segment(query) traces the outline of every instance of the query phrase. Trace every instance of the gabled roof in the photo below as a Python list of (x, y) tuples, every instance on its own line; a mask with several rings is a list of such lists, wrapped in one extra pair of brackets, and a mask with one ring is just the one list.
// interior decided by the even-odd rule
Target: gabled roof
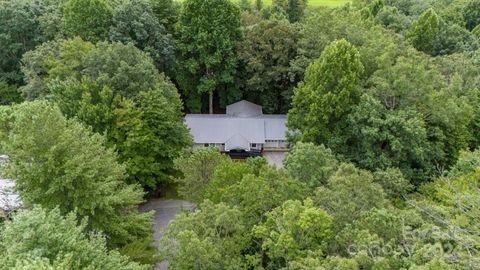
[(263, 114), (262, 107), (248, 101), (243, 100), (227, 106), (226, 110), (226, 114), (231, 116), (242, 117), (248, 117), (259, 116)]
[(250, 118), (239, 118), (226, 115), (214, 115), (190, 114), (185, 117), (186, 123), (190, 129), (194, 139), (195, 143), (226, 143), (229, 139), (238, 134), (242, 136), (251, 143), (265, 143), (265, 131), (264, 122), (262, 119)]
[(242, 149), (249, 150), (250, 148), (250, 141), (245, 138), (240, 134), (235, 134), (225, 142), (225, 148), (228, 149)]
[(287, 118), (286, 115), (262, 115), (262, 107), (247, 101), (242, 101), (231, 105), (227, 106), (227, 114), (190, 114), (185, 116), (185, 121), (191, 132), (195, 143), (200, 144), (210, 143), (225, 144), (226, 150), (238, 148), (249, 149), (249, 144), (253, 143), (258, 144), (264, 144), (266, 140), (286, 140), (286, 134), (287, 130), (286, 125)]

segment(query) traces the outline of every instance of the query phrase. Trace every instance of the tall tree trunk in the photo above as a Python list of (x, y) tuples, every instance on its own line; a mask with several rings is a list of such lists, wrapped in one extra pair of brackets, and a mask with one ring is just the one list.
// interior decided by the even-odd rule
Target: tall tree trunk
[(213, 90), (210, 90), (209, 93), (209, 114), (213, 114)]
[(262, 0), (256, 0), (256, 7), (257, 11), (261, 11), (263, 7), (263, 3)]

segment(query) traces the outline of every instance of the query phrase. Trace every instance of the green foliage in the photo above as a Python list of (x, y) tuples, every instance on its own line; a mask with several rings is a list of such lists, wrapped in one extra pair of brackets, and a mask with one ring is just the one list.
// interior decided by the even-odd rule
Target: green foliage
[[(84, 63), (82, 63), (83, 69), (79, 69), (81, 74), (99, 82), (101, 86), (109, 86), (115, 93), (123, 96), (129, 98), (135, 97), (138, 93), (158, 87), (158, 84), (165, 84), (165, 77), (159, 74), (153, 63), (149, 55), (139, 50), (131, 44), (124, 45), (118, 42), (112, 43), (101, 42), (97, 44), (95, 49), (91, 50), (86, 57)], [(180, 102), (172, 99), (176, 94), (165, 92), (165, 96), (170, 96), (175, 104)], [(65, 53), (72, 53), (70, 50)], [(169, 90), (175, 89), (170, 87)]]
[(119, 41), (125, 44), (132, 42), (136, 47), (149, 54), (154, 61), (157, 68), (161, 71), (169, 71), (173, 68), (174, 54), (174, 45), (171, 35), (167, 34), (163, 25), (159, 22), (152, 9), (151, 3), (147, 0), (136, 1), (128, 0), (115, 7), (113, 14), (112, 25), (110, 29), (110, 40), (115, 41)]
[(413, 23), (409, 33), (408, 34), (408, 38), (412, 44), (417, 50), (422, 51), (426, 53), (432, 53), (432, 49), (434, 45), (440, 30), (440, 20), (436, 12), (432, 9), (429, 9), (423, 13), (416, 22)]
[(61, 40), (44, 44), (35, 50), (27, 53), (23, 59), (23, 68), (28, 84), (20, 89), (26, 99), (31, 100), (49, 97), (48, 83), (54, 79), (63, 80), (71, 78), (80, 79), (84, 76), (96, 81), (101, 86), (108, 86), (117, 94), (127, 97), (133, 97), (140, 92), (154, 88), (163, 78), (158, 72), (150, 57), (131, 44), (111, 43), (102, 42), (95, 45), (77, 38), (70, 40)]
[(251, 10), (251, 4), (250, 0), (240, 0), (239, 3), (239, 8), (243, 11), (247, 11)]
[(402, 199), (410, 193), (413, 189), (413, 187), (400, 170), (396, 168), (389, 168), (383, 171), (376, 171), (374, 174), (374, 181), (381, 185), (386, 194), (391, 198), (398, 199)]
[(5, 81), (11, 84), (17, 84), (22, 83), (23, 77), (20, 71), (20, 61), (23, 54), (43, 42), (44, 38), (41, 33), (38, 18), (44, 11), (44, 7), (36, 1), (14, 0), (9, 1), (1, 1), (0, 6), (0, 81)]
[(480, 149), (476, 150), (472, 152), (468, 151), (462, 151), (460, 154), (458, 159), (456, 163), (450, 170), (448, 174), (448, 176), (452, 177), (456, 176), (467, 175), (475, 172), (480, 165)]
[(161, 256), (158, 248), (154, 242), (153, 236), (149, 236), (145, 238), (137, 240), (122, 247), (117, 251), (122, 255), (127, 256), (132, 260), (139, 263), (147, 265), (153, 265), (161, 261)]
[(36, 205), (32, 210), (22, 210), (15, 214), (12, 221), (7, 222), (1, 234), (0, 249), (0, 267), (6, 269), (98, 269), (119, 269), (132, 270), (149, 269), (148, 265), (144, 266), (129, 261), (128, 257), (120, 255), (117, 251), (106, 251), (106, 238), (100, 234), (87, 234), (88, 221), (84, 220), (79, 223), (75, 213), (68, 213), (65, 217), (57, 207), (52, 210), (46, 210)]
[(172, 0), (150, 0), (151, 6), (152, 6), (152, 10), (160, 24), (164, 26), (169, 33), (174, 33), (174, 25), (178, 20), (179, 15), (180, 11), (180, 6), (179, 2)]
[(318, 187), (314, 198), (316, 205), (324, 209), (334, 218), (335, 230), (339, 230), (347, 224), (359, 218), (362, 212), (367, 211), (373, 208), (382, 208), (386, 203), (385, 194), (381, 186), (375, 183), (372, 175), (370, 172), (357, 169), (352, 164), (342, 164), (337, 171), (329, 180), (328, 184), (324, 187)]
[(64, 115), (68, 118), (76, 118), (91, 127), (94, 132), (103, 133), (111, 128), (115, 119), (114, 109), (120, 101), (114, 98), (113, 92), (108, 86), (100, 87), (97, 82), (85, 78), (80, 81), (76, 80), (56, 81), (52, 82), (49, 88), (55, 102)]
[(274, 209), (266, 214), (266, 221), (263, 223), (253, 228), (254, 236), (262, 241), (262, 256), (266, 257), (267, 261), (265, 269), (279, 269), (284, 266), (286, 262), (307, 256), (308, 250), (315, 250), (321, 254), (325, 250), (332, 235), (332, 218), (322, 209), (314, 207), (312, 200), (307, 198), (303, 203), (300, 201), (287, 201), (280, 207)]
[(112, 8), (107, 0), (68, 0), (63, 7), (63, 16), (64, 30), (66, 35), (71, 38), (74, 37), (79, 37), (87, 41), (94, 42), (94, 43), (100, 41), (107, 40), (109, 29), (112, 23)]
[[(427, 139), (427, 131), (421, 115), (412, 110), (402, 110), (392, 111), (383, 107), (380, 102), (369, 95), (365, 93), (362, 97), (360, 102), (348, 117), (347, 124), (348, 128), (344, 135), (345, 142), (350, 146), (341, 152), (363, 168), (371, 170), (379, 169), (383, 170), (392, 167), (397, 167), (401, 168), (408, 178), (421, 179), (430, 174), (433, 169), (432, 165), (429, 161), (427, 154), (429, 150), (429, 143)], [(404, 166), (405, 163), (409, 165)]]
[(0, 79), (0, 105), (8, 105), (14, 103), (18, 103), (22, 101), (22, 98), (16, 86), (14, 85), (10, 85), (5, 81), (1, 81)]
[(263, 0), (255, 0), (255, 7), (257, 11), (261, 11), (263, 7)]
[(293, 200), (303, 198), (308, 191), (306, 185), (296, 179), (292, 179), (286, 172), (269, 167), (263, 162), (257, 159), (252, 159), (245, 163), (240, 163), (227, 159), (222, 161), (216, 169), (208, 185), (205, 190), (204, 198), (217, 203), (223, 202), (230, 206), (239, 208), (245, 215), (245, 223), (252, 226), (264, 218), (265, 213), (280, 205), (287, 200)]
[(466, 28), (470, 30), (474, 29), (476, 26), (480, 25), (480, 1), (478, 0), (470, 0), (466, 6), (463, 12), (464, 17), (466, 24)]
[(307, 17), (302, 27), (302, 37), (299, 42), (299, 55), (293, 63), (291, 68), (293, 73), (299, 73), (302, 75), (307, 67), (318, 58), (329, 44), (336, 40), (345, 39), (350, 43), (355, 46), (359, 53), (360, 59), (365, 69), (362, 78), (367, 78), (377, 70), (387, 67), (393, 63), (398, 56), (402, 54), (405, 47), (407, 45), (403, 37), (394, 35), (389, 31), (381, 27), (375, 25), (372, 20), (366, 20), (357, 12), (353, 12), (349, 10), (322, 9)]
[(293, 23), (298, 21), (303, 17), (305, 9), (306, 9), (307, 5), (307, 0), (273, 0), (272, 3), (273, 8), (277, 7), (283, 9), (287, 15), (289, 21)]
[(117, 155), (113, 149), (105, 147), (106, 139), (98, 134), (93, 134), (90, 129), (73, 120), (67, 120), (58, 108), (45, 102), (21, 103), (14, 107), (8, 122), (5, 139), (2, 144), (6, 152), (12, 156), (5, 169), (5, 175), (16, 180), (16, 186), (22, 199), (27, 205), (38, 204), (49, 209), (57, 207), (63, 215), (74, 210), (80, 218), (88, 217), (88, 230), (100, 230), (106, 234), (109, 246), (122, 246), (138, 239), (143, 239), (151, 233), (152, 217), (151, 213), (140, 214), (136, 208), (143, 200), (143, 193), (137, 186), (125, 184), (125, 167), (117, 162)]
[(284, 161), (285, 168), (291, 175), (296, 177), (307, 184), (311, 188), (315, 188), (327, 184), (329, 178), (336, 170), (338, 166), (338, 162), (330, 149), (325, 148), (323, 145), (317, 146), (312, 143), (305, 143), (299, 142), (291, 149)]
[(132, 127), (127, 130), (125, 141), (118, 144), (120, 159), (126, 163), (128, 176), (127, 182), (131, 184), (137, 183), (150, 190), (154, 190), (160, 184), (164, 185), (173, 181), (172, 176), (176, 174), (174, 167), (173, 160), (178, 157), (184, 148), (191, 145), (191, 136), (183, 121), (183, 117), (180, 112), (181, 108), (176, 104), (172, 103), (166, 98), (164, 93), (170, 90), (171, 85), (165, 83), (162, 88), (154, 89), (149, 91), (141, 92), (135, 100), (134, 113), (130, 115), (135, 118), (120, 119)]
[(198, 203), (202, 201), (205, 190), (209, 183), (219, 163), (224, 162), (227, 156), (222, 155), (216, 148), (209, 148), (205, 149), (199, 149), (192, 152), (194, 153), (187, 152), (177, 159), (175, 161), (175, 168), (183, 174), (174, 180), (179, 184), (178, 192), (181, 197)]
[(175, 174), (172, 161), (180, 154), (184, 147), (189, 146), (191, 142), (189, 133), (184, 124), (179, 105), (171, 102), (167, 98), (165, 93), (173, 93), (171, 84), (165, 83), (150, 91), (141, 92), (134, 101), (126, 100), (119, 96), (115, 96), (108, 87), (99, 87), (98, 83), (85, 78), (81, 81), (73, 80), (52, 84), (53, 99), (65, 115), (70, 118), (75, 118), (92, 127), (94, 132), (106, 133), (110, 143), (117, 146), (120, 161), (125, 162), (128, 176), (127, 183), (138, 183), (147, 190), (155, 190), (158, 185), (171, 182), (171, 176)]
[(480, 39), (480, 23), (479, 25), (475, 27), (472, 31), (473, 34), (479, 39)]
[(432, 50), (433, 55), (439, 55), (452, 54), (467, 51), (473, 51), (480, 48), (480, 43), (473, 33), (470, 32), (464, 28), (456, 24), (449, 24), (441, 23), (441, 28), (436, 41), (435, 46), (433, 52)]
[[(408, 178), (412, 177), (421, 179), (430, 174), (439, 165), (446, 168), (454, 163), (460, 150), (467, 148), (473, 134), (470, 126), (475, 117), (473, 104), (477, 102), (474, 94), (468, 90), (471, 86), (462, 87), (454, 74), (458, 72), (465, 72), (455, 68), (459, 71), (448, 70), (442, 73), (451, 75), (444, 79), (437, 67), (432, 65), (425, 56), (409, 53), (407, 57), (400, 57), (396, 64), (390, 68), (377, 72), (371, 79), (375, 86), (375, 96), (389, 109), (397, 112), (406, 111), (417, 114), (416, 121), (419, 125), (415, 129), (411, 128), (412, 135), (419, 134), (414, 145), (419, 151), (417, 157), (410, 155), (409, 166), (391, 165), (401, 169)], [(421, 133), (423, 128), (429, 143), (418, 143), (426, 138)], [(407, 171), (414, 169), (421, 169), (416, 176)], [(450, 63), (446, 63), (442, 69), (446, 69)], [(428, 156), (422, 156), (421, 152), (428, 153)], [(371, 112), (371, 104), (366, 106)], [(468, 100), (474, 101), (471, 104)], [(450, 80), (450, 85), (446, 85)], [(412, 117), (409, 121), (413, 121)]]
[(347, 114), (358, 101), (360, 95), (359, 86), (362, 73), (364, 69), (359, 57), (358, 50), (352, 45), (345, 40), (341, 40), (334, 42), (326, 48), (319, 59), (309, 66), (306, 72), (304, 80), (297, 87), (294, 92), (292, 107), (288, 114), (288, 127), (293, 130), (297, 130), (301, 133), (296, 135), (304, 141), (311, 141), (328, 145), (335, 135), (342, 127), (341, 122)]
[(247, 228), (244, 224), (242, 211), (235, 207), (230, 207), (222, 203), (216, 205), (207, 200), (200, 205), (198, 209), (191, 213), (182, 213), (178, 214), (175, 220), (171, 222), (168, 228), (162, 237), (161, 242), (164, 247), (164, 257), (169, 263), (169, 269), (185, 270), (198, 268), (199, 269), (244, 269), (240, 254), (246, 248), (250, 241), (250, 237)]
[(240, 45), (238, 55), (241, 65), (241, 72), (238, 79), (242, 84), (242, 93), (248, 99), (262, 106), (265, 113), (286, 112), (290, 106), (290, 101), (295, 81), (290, 78), (289, 72), (290, 62), (297, 56), (297, 43), (300, 37), (300, 33), (297, 27), (285, 20), (264, 20), (245, 29), (245, 38)]
[(179, 68), (177, 75), (177, 79), (183, 91), (186, 98), (186, 104), (189, 109), (197, 112), (201, 109), (198, 102), (199, 94), (208, 93), (212, 95), (214, 91), (223, 89), (234, 80), (235, 70), (237, 63), (237, 58), (235, 48), (242, 35), (239, 8), (228, 0), (188, 0), (183, 3), (183, 7), (177, 27), (178, 43), (178, 48), (180, 60), (183, 64)]
[(192, 142), (183, 121), (182, 111), (182, 103), (175, 87), (163, 74), (159, 74), (149, 56), (136, 48), (132, 44), (110, 43), (101, 42), (96, 45), (77, 39), (48, 43), (26, 54), (24, 70), (28, 79), (28, 84), (20, 89), (27, 99), (47, 98), (56, 102), (64, 114), (69, 118), (75, 117), (93, 128), (94, 132), (106, 134), (110, 145), (115, 145), (119, 151), (120, 161), (127, 163), (128, 183), (139, 183), (150, 190), (155, 190), (158, 184), (165, 184), (171, 181), (171, 175), (175, 174), (173, 167), (173, 159), (178, 156), (183, 148)]

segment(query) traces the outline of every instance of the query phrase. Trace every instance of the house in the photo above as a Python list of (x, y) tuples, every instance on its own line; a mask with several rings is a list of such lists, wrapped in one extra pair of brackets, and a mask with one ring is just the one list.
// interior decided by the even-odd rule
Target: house
[[(21, 201), (18, 195), (13, 190), (15, 186), (15, 181), (7, 179), (3, 179), (0, 174), (0, 219), (5, 218), (13, 211), (22, 207)], [(0, 166), (8, 161), (8, 156), (4, 155), (0, 155)]]
[(263, 114), (262, 107), (247, 101), (240, 101), (226, 107), (226, 114), (187, 114), (185, 118), (186, 123), (192, 134), (194, 141), (194, 148), (214, 147), (218, 148), (221, 152), (230, 153), (233, 158), (240, 153), (240, 157), (264, 155), (268, 157), (272, 153), (283, 153), (287, 152), (286, 135), (287, 130), (286, 125), (287, 115), (271, 115)]

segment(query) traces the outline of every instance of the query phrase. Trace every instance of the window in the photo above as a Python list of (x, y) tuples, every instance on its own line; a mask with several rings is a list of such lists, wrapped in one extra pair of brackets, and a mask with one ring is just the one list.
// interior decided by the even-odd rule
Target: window
[(253, 143), (252, 142), (251, 147), (257, 147), (257, 144), (255, 143)]
[(205, 142), (204, 147), (209, 147), (210, 146), (207, 142), (206, 144)]

